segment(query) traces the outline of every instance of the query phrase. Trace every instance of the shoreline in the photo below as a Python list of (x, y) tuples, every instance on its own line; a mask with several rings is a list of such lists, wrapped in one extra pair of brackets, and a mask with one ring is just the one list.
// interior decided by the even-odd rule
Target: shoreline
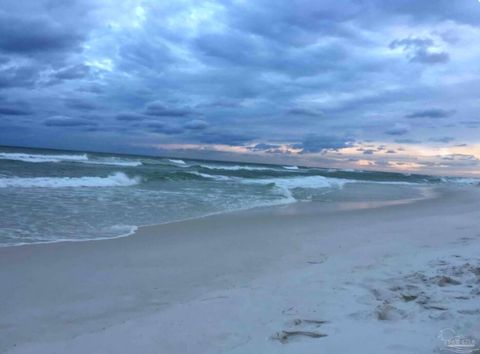
[[(144, 228), (159, 227), (163, 225), (175, 224), (189, 221), (218, 216), (272, 208), (281, 208), (296, 204), (311, 203), (325, 205), (327, 210), (333, 207), (335, 211), (345, 210), (372, 209), (381, 208), (398, 205), (410, 204), (430, 199), (438, 198), (447, 188), (444, 186), (425, 185), (421, 193), (422, 197), (400, 199), (396, 200), (360, 202), (338, 202), (306, 201), (302, 200), (288, 201), (283, 201), (273, 204), (248, 207), (232, 210), (227, 210), (215, 212), (203, 215), (190, 217), (183, 219), (168, 221), (162, 223), (158, 223), (142, 225), (126, 225), (131, 226), (132, 230), (124, 234), (110, 237), (87, 238), (75, 239), (61, 239), (48, 241), (32, 242), (28, 242), (13, 244), (0, 245), (0, 249), (5, 248), (44, 245), (62, 243), (70, 243), (115, 240), (120, 238), (133, 237)], [(326, 212), (323, 210), (316, 210), (320, 212)]]
[[(447, 189), (438, 198), (372, 209), (338, 210), (322, 211), (313, 203), (297, 203), (284, 206), (249, 210), (142, 228), (132, 237), (109, 239), (104, 242), (68, 242), (0, 248), (0, 307), (0, 353), (130, 353), (137, 350), (143, 353), (244, 353), (248, 352), (277, 353), (315, 352), (321, 350), (356, 354), (361, 342), (366, 352), (402, 353), (425, 352), (441, 344), (436, 337), (439, 330), (463, 321), (480, 321), (480, 314), (475, 311), (475, 296), (469, 295), (477, 286), (467, 277), (474, 273), (458, 267), (468, 264), (480, 267), (480, 261), (475, 253), (480, 241), (480, 232), (478, 227), (480, 190), (475, 187)], [(436, 282), (443, 273), (461, 284), (438, 287)], [(408, 296), (430, 297), (425, 304), (400, 300), (408, 289)], [(378, 342), (363, 343), (362, 338), (378, 337)], [(323, 333), (326, 337), (312, 338), (304, 333)], [(449, 299), (452, 291), (465, 300)], [(403, 288), (401, 294), (390, 289)], [(399, 343), (400, 337), (408, 343)]]

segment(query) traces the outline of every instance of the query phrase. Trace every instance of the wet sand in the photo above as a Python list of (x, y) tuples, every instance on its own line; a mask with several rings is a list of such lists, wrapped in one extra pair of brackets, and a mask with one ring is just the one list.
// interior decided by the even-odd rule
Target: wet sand
[(274, 353), (338, 352), (343, 353), (425, 353), (443, 349), (438, 333), (445, 328), (462, 328), (480, 333), (480, 255), (480, 190), (474, 186), (441, 191), (437, 197), (406, 204), (351, 210), (325, 210), (319, 203), (299, 203), (286, 206), (259, 209), (143, 228), (130, 237), (109, 240), (59, 243), (0, 248), (0, 352), (19, 353)]

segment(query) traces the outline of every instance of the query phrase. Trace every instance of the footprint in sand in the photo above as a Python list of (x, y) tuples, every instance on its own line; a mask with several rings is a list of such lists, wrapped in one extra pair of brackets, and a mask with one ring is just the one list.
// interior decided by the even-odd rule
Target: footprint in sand
[(327, 261), (328, 260), (328, 256), (324, 254), (320, 254), (316, 259), (314, 259), (307, 261), (308, 264), (312, 264), (313, 265), (317, 264), (321, 264)]
[(324, 324), (329, 322), (324, 320), (306, 319), (295, 319), (290, 322), (289, 329), (279, 331), (274, 334), (271, 339), (277, 340), (284, 344), (289, 342), (294, 339), (298, 339), (302, 337), (313, 338), (319, 338), (328, 336), (325, 333), (318, 331), (318, 328)]

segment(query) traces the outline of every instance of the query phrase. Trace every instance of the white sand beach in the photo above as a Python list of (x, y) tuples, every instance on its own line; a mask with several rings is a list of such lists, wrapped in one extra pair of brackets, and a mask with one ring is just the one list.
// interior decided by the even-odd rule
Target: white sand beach
[(405, 204), (365, 209), (325, 210), (317, 203), (300, 203), (213, 216), (187, 221), (143, 228), (130, 237), (109, 240), (59, 243), (0, 248), (0, 352), (12, 354), (158, 353), (175, 354), (228, 353), (429, 353), (448, 350), (439, 335), (443, 329), (452, 329), (458, 335), (468, 336), (480, 334), (480, 188), (471, 186), (441, 189), (436, 197)]
[(0, 0), (0, 354), (480, 354), (480, 0), (278, 0)]

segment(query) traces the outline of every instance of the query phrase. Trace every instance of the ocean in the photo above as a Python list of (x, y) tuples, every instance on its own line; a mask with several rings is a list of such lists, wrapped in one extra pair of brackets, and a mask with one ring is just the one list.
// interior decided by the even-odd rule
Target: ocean
[(165, 223), (242, 209), (301, 202), (319, 202), (326, 206), (334, 202), (360, 206), (366, 203), (398, 201), (422, 197), (435, 186), (442, 184), (479, 183), (475, 180), (458, 178), (443, 178), (424, 175), (360, 171), (259, 164), (194, 160), (170, 158), (36, 149), (0, 147), (0, 247), (33, 243), (54, 242), (65, 240), (74, 241), (120, 237), (132, 234), (139, 226)]

